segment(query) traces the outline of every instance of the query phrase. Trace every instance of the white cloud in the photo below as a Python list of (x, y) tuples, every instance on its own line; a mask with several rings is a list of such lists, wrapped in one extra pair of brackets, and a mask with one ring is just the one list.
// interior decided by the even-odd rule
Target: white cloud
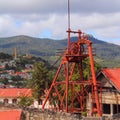
[[(61, 13), (66, 13), (67, 7), (67, 1), (69, 0), (54, 0), (50, 1), (46, 0), (3, 0), (5, 1), (0, 1), (0, 12), (3, 13), (7, 13), (5, 12), (12, 13), (10, 12), (17, 13), (32, 13), (36, 12), (41, 13), (52, 13), (50, 12), (58, 13), (63, 12)], [(87, 0), (70, 0), (71, 5), (71, 12), (84, 13), (98, 12), (107, 13), (115, 12), (119, 11), (120, 1), (118, 0), (112, 1), (114, 0), (91, 0), (93, 1)]]
[[(0, 1), (0, 37), (3, 37), (17, 35), (22, 35), (20, 34), (28, 35), (36, 37), (41, 37), (43, 32), (44, 36), (46, 30), (51, 38), (55, 39), (59, 39), (67, 37), (67, 35), (66, 31), (68, 26), (67, 5), (67, 0), (50, 0), (52, 1), (44, 0), (3, 0), (5, 1)], [(87, 0), (70, 0), (70, 7), (71, 15), (70, 13), (71, 21), (71, 28), (74, 30), (78, 30), (79, 28), (83, 31), (90, 33), (91, 31), (96, 38), (110, 41), (114, 39), (119, 39), (120, 37), (119, 31), (120, 31), (120, 0), (91, 0), (93, 1)]]

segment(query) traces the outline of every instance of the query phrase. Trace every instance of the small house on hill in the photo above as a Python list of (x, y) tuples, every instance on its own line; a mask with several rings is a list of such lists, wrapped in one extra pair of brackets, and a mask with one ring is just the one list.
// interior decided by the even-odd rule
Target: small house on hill
[(97, 77), (97, 81), (100, 81), (102, 85), (102, 111), (104, 116), (112, 116), (116, 114), (120, 113), (120, 68), (104, 68), (98, 73)]

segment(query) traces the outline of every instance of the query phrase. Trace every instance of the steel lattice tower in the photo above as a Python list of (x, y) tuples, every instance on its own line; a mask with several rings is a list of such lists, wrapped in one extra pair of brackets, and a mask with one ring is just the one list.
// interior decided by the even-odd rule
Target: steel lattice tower
[[(96, 80), (95, 70), (94, 65), (93, 54), (92, 47), (92, 43), (89, 39), (88, 41), (88, 36), (80, 31), (81, 30), (75, 31), (73, 31), (69, 28), (67, 32), (68, 34), (68, 43), (67, 48), (63, 54), (62, 59), (55, 76), (52, 83), (45, 100), (42, 107), (44, 110), (44, 107), (48, 99), (51, 99), (52, 102), (54, 102), (54, 108), (58, 110), (61, 110), (66, 112), (70, 112), (77, 113), (82, 112), (86, 110), (86, 103), (89, 95), (89, 91), (91, 94), (92, 105), (91, 109), (92, 113), (90, 114), (98, 113), (99, 117), (100, 116), (102, 115), (101, 110), (100, 99), (98, 91), (98, 84)], [(88, 58), (89, 62), (91, 74), (91, 78), (89, 80), (85, 80), (84, 78), (84, 74), (83, 70), (85, 66), (83, 66), (83, 61)], [(71, 33), (78, 34), (77, 40), (71, 42)], [(77, 77), (74, 75), (77, 74)]]

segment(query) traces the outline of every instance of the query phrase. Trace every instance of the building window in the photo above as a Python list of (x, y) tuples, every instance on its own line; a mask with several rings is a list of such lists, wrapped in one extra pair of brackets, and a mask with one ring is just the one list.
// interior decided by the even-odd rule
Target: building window
[(7, 104), (8, 103), (8, 99), (4, 99), (4, 103)]
[(103, 104), (103, 114), (110, 114), (111, 110), (110, 108), (110, 104)]
[(113, 104), (113, 114), (115, 114), (120, 113), (120, 105), (116, 104)]
[(12, 103), (15, 104), (17, 103), (17, 99), (12, 99)]
[(42, 100), (40, 98), (38, 101), (38, 105), (42, 105)]

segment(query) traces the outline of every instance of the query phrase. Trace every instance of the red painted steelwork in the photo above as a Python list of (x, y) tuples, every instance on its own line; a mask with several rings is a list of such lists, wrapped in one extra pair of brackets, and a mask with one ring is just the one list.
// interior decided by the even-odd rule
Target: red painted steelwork
[[(51, 103), (52, 101), (56, 107), (56, 109), (61, 110), (67, 112), (73, 112), (77, 113), (86, 111), (86, 102), (87, 102), (90, 90), (91, 90), (92, 96), (92, 103), (95, 104), (96, 104), (96, 106), (95, 108), (92, 104), (92, 114), (96, 113), (100, 116), (102, 115), (101, 110), (100, 102), (98, 92), (98, 85), (96, 79), (95, 71), (94, 66), (93, 56), (92, 49), (92, 42), (89, 40), (88, 39), (87, 35), (83, 34), (80, 30), (76, 31), (71, 31), (69, 28), (68, 30), (68, 43), (67, 48), (64, 54), (61, 62), (53, 81), (45, 100), (42, 107), (44, 110), (44, 107), (48, 99), (51, 99)], [(83, 62), (86, 58), (90, 58), (89, 59), (91, 71), (91, 79), (89, 80), (85, 80), (83, 70), (84, 69)], [(70, 35), (71, 33), (78, 34), (78, 36), (77, 41), (71, 42), (70, 39)], [(75, 74), (78, 74), (76, 78)], [(53, 95), (54, 92), (54, 97)]]

